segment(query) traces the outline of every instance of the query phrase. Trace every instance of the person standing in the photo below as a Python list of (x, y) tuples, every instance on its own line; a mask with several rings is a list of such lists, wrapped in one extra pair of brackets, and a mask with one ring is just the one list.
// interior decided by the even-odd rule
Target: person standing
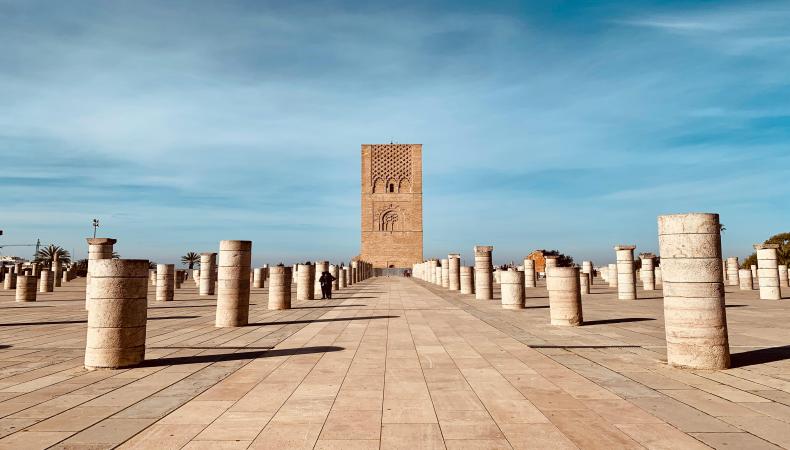
[(336, 278), (327, 271), (323, 271), (319, 279), (320, 284), (322, 293), (322, 299), (332, 299), (332, 283)]

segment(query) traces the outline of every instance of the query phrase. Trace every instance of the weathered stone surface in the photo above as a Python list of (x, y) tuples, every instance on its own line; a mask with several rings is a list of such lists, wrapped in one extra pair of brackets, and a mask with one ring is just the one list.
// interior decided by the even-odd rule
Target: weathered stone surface
[(218, 267), (217, 302), (216, 318), (215, 325), (219, 327), (237, 327), (247, 325), (249, 320), (250, 277), (252, 241), (225, 240), (220, 242), (220, 247)]
[(39, 292), (45, 293), (54, 291), (54, 272), (45, 268), (40, 272), (39, 288)]
[(311, 264), (297, 264), (297, 279), (296, 300), (314, 300), (315, 266)]
[(20, 275), (16, 277), (16, 283), (15, 302), (32, 302), (36, 301), (37, 289), (36, 283), (37, 281), (36, 277), (32, 275)]
[(448, 286), (449, 290), (454, 291), (460, 291), (460, 254), (448, 254)]
[(469, 266), (461, 266), (460, 269), (460, 292), (463, 294), (475, 294), (474, 285), (475, 287), (474, 278), (474, 268)]
[(533, 288), (537, 286), (537, 281), (535, 265), (535, 261), (529, 257), (525, 257), (523, 261), (524, 273), (525, 284), (525, 288)]
[(700, 369), (724, 369), (729, 367), (730, 361), (724, 293), (719, 220), (718, 214), (693, 213), (658, 217), (658, 233), (663, 275), (665, 325), (667, 346), (667, 360), (670, 365)]
[(268, 305), (268, 309), (273, 310), (291, 309), (291, 268), (282, 266), (273, 266), (269, 268), (269, 282)]
[(523, 309), (525, 305), (524, 278), (524, 273), (511, 268), (510, 270), (501, 272), (500, 277), (501, 299), (501, 304), (503, 309)]
[(376, 268), (406, 268), (423, 260), (422, 169), (422, 144), (363, 144), (362, 149), (361, 212), (361, 244), (360, 259), (369, 263)]
[(94, 261), (94, 267), (90, 289), (91, 307), (88, 313), (88, 328), (85, 353), (85, 367), (89, 369), (104, 368), (121, 368), (138, 364), (144, 359), (145, 348), (147, 304), (148, 260), (101, 259)]
[(750, 291), (754, 289), (753, 282), (752, 273), (750, 269), (739, 269), (738, 280), (739, 278), (739, 286), (741, 290), (748, 290)]
[(726, 266), (727, 272), (727, 279), (728, 285), (733, 286), (739, 286), (739, 268), (738, 257), (728, 257)]
[(157, 264), (156, 275), (156, 295), (155, 297), (157, 302), (166, 302), (173, 301), (174, 297), (175, 273), (175, 268), (174, 264)]
[(547, 289), (549, 294), (550, 318), (552, 325), (567, 326), (578, 326), (582, 324), (583, 319), (581, 297), (579, 281), (579, 269), (575, 267), (550, 267), (547, 276)]
[(633, 252), (636, 247), (629, 245), (620, 245), (615, 247), (616, 257), (618, 298), (621, 300), (636, 300), (636, 276), (634, 264), (634, 256)]
[(86, 301), (85, 308), (90, 310), (91, 300), (89, 296), (90, 292), (89, 286), (90, 286), (92, 274), (91, 261), (103, 259), (108, 259), (112, 258), (113, 246), (117, 241), (116, 239), (108, 238), (87, 238), (88, 248), (88, 263), (86, 279)]
[(778, 244), (755, 244), (754, 247), (756, 251), (757, 259), (757, 275), (760, 291), (760, 299), (767, 300), (781, 300), (781, 291), (777, 258), (777, 254)]
[(655, 269), (654, 265), (655, 261), (655, 255), (651, 253), (640, 254), (641, 264), (640, 277), (643, 284), (643, 289), (646, 291), (650, 291), (655, 290), (656, 286), (655, 277)]
[(475, 264), (475, 272), (474, 276), (475, 288), (475, 295), (477, 300), (489, 300), (493, 299), (493, 275), (492, 256), (493, 246), (474, 246)]

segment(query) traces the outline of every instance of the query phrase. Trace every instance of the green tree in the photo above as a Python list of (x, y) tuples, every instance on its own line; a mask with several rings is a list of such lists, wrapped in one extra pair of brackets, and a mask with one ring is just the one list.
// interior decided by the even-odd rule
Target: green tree
[[(790, 232), (783, 232), (770, 237), (763, 243), (770, 244), (778, 244), (777, 255), (778, 264), (790, 265)], [(756, 251), (742, 261), (741, 267), (747, 267), (758, 264), (757, 263)]]
[(188, 269), (194, 269), (195, 265), (199, 265), (200, 261), (200, 255), (194, 252), (190, 252), (185, 255), (181, 257), (181, 264), (188, 265)]
[(51, 244), (39, 249), (35, 256), (34, 262), (48, 266), (50, 266), (56, 255), (62, 263), (69, 263), (71, 260), (69, 252), (61, 247), (56, 245)]

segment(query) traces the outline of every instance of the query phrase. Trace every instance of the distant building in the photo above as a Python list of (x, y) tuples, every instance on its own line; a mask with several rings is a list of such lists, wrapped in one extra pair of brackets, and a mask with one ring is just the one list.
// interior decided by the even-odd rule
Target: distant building
[(531, 260), (535, 261), (535, 271), (541, 273), (545, 273), (545, 256), (544, 254), (545, 250), (535, 250), (526, 257)]
[(0, 256), (0, 262), (8, 264), (23, 263), (27, 262), (29, 260), (20, 257), (14, 256)]

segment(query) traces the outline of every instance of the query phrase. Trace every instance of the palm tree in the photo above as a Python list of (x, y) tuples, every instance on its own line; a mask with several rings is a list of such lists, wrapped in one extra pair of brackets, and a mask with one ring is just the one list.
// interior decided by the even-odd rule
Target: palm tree
[(122, 257), (115, 251), (113, 251), (111, 257), (113, 259), (119, 259)]
[(66, 264), (71, 261), (69, 252), (61, 247), (53, 244), (47, 246), (39, 249), (34, 258), (34, 262), (49, 266), (56, 256), (58, 257), (61, 262)]
[(195, 265), (199, 265), (200, 259), (200, 255), (194, 252), (189, 251), (186, 255), (181, 257), (182, 264), (188, 265), (189, 270), (194, 269)]

